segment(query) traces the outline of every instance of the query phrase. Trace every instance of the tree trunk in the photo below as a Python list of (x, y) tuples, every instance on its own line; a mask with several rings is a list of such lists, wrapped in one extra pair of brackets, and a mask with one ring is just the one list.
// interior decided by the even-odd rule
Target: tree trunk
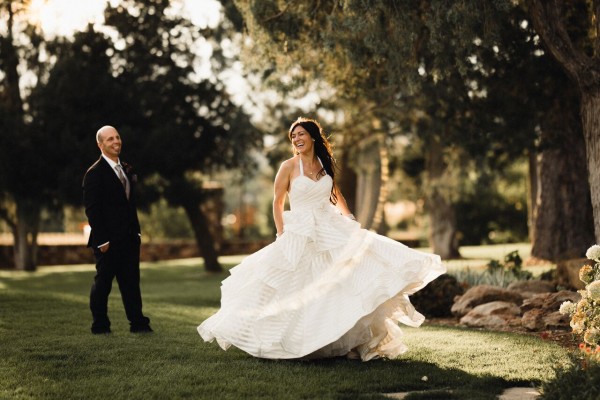
[(548, 145), (537, 157), (535, 165), (538, 185), (532, 209), (533, 223), (531, 227), (532, 249), (532, 256), (553, 261), (584, 256), (585, 251), (594, 240), (593, 217), (586, 165), (581, 162), (585, 157), (585, 143), (582, 131), (577, 100), (575, 94), (566, 89), (561, 97), (557, 97), (548, 114), (542, 127), (542, 146)]
[(356, 161), (355, 165), (357, 175), (356, 194), (356, 218), (365, 229), (378, 230), (382, 224), (383, 218), (383, 206), (387, 196), (386, 182), (389, 177), (388, 160), (387, 149), (384, 144), (382, 134), (377, 134), (362, 139), (358, 144), (356, 151)]
[(7, 30), (7, 34), (6, 38), (2, 38), (2, 50), (4, 53), (4, 67), (3, 71), (6, 75), (2, 82), (7, 94), (3, 96), (7, 108), (12, 115), (19, 123), (23, 123), (23, 102), (20, 91), (19, 84), (20, 79), (18, 70), (19, 62), (19, 55), (14, 43), (13, 31), (14, 19), (15, 13), (13, 9), (13, 2), (9, 1), (4, 4), (8, 13)]
[(527, 199), (528, 230), (530, 242), (533, 243), (535, 234), (535, 219), (534, 215), (535, 211), (539, 188), (539, 173), (537, 155), (534, 151), (528, 153), (528, 176)]
[(339, 179), (336, 180), (339, 187), (346, 200), (348, 206), (352, 213), (356, 213), (357, 182), (357, 173), (349, 166), (348, 159), (349, 155), (348, 150), (341, 152), (340, 163), (339, 161), (340, 170)]
[(591, 195), (591, 201), (593, 210), (595, 239), (596, 244), (600, 242), (600, 88), (594, 87), (582, 93), (581, 100), (581, 114), (586, 147), (588, 172), (589, 176), (589, 183)]
[(206, 270), (212, 272), (221, 272), (223, 269), (218, 260), (218, 254), (215, 245), (214, 238), (209, 228), (209, 223), (208, 219), (202, 210), (200, 204), (195, 202), (185, 202), (182, 205), (190, 221), (195, 237), (197, 245), (201, 252), (205, 263)]
[(586, 148), (588, 175), (594, 219), (594, 228), (596, 243), (600, 242), (600, 68), (597, 61), (597, 50), (593, 57), (588, 54), (590, 48), (596, 50), (600, 49), (600, 37), (596, 34), (598, 29), (597, 1), (594, 2), (594, 9), (582, 11), (588, 14), (590, 21), (594, 21), (593, 29), (588, 34), (589, 43), (590, 47), (586, 49), (572, 41), (565, 23), (565, 1), (556, 1), (527, 0), (528, 11), (536, 31), (540, 36), (546, 48), (564, 70), (579, 90), (581, 103), (581, 116)]
[(14, 247), (13, 245), (15, 269), (25, 271), (35, 271), (37, 267), (37, 240), (39, 229), (41, 209), (39, 205), (27, 200), (21, 200), (16, 203), (16, 220), (12, 229), (13, 233), (14, 243)]
[(453, 188), (446, 178), (445, 173), (447, 166), (444, 161), (443, 147), (437, 138), (430, 141), (426, 151), (426, 170), (427, 174), (426, 207), (430, 220), (430, 242), (434, 253), (440, 255), (441, 258), (446, 259), (458, 258), (460, 255), (458, 248), (457, 233), (456, 212), (451, 200), (452, 192)]

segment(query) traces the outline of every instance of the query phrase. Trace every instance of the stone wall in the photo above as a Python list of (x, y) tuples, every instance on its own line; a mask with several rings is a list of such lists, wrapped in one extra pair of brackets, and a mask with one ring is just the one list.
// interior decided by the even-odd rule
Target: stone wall
[[(40, 245), (38, 248), (38, 265), (60, 265), (83, 264), (94, 263), (94, 258), (91, 250), (84, 245), (70, 244), (63, 245)], [(194, 241), (184, 240), (180, 241), (173, 241), (161, 243), (143, 243), (141, 250), (141, 261), (154, 261), (184, 258), (200, 257), (201, 255)], [(220, 255), (250, 254), (271, 243), (267, 240), (254, 240), (252, 241), (226, 241), (221, 244)], [(0, 268), (7, 269), (14, 268), (13, 255), (13, 248), (9, 245), (0, 245)]]

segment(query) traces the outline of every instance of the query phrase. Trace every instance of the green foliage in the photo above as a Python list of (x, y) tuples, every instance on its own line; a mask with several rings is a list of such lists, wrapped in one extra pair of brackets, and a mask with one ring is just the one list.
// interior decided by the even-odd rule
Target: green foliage
[(467, 287), (471, 287), (479, 285), (488, 285), (502, 287), (506, 287), (511, 283), (518, 280), (511, 274), (502, 269), (493, 271), (495, 272), (474, 270), (470, 268), (467, 268), (452, 272), (452, 275), (462, 284)]
[(46, 84), (35, 89), (30, 96), (33, 118), (32, 126), (47, 137), (43, 147), (47, 165), (51, 165), (53, 189), (51, 197), (60, 204), (81, 205), (81, 184), (85, 171), (100, 155), (95, 138), (96, 130), (106, 124), (114, 125), (120, 130), (124, 141), (124, 159), (134, 152), (128, 145), (130, 128), (136, 124), (136, 117), (139, 113), (136, 99), (128, 91), (126, 86), (111, 74), (111, 53), (113, 45), (109, 38), (90, 27), (86, 31), (75, 33), (72, 41), (59, 37), (48, 43), (49, 51), (58, 59), (49, 74)]
[(488, 265), (488, 271), (492, 272), (494, 270), (499, 268), (508, 271), (514, 275), (516, 279), (523, 280), (527, 280), (532, 278), (531, 272), (523, 270), (522, 265), (523, 267), (522, 259), (519, 255), (518, 250), (515, 250), (505, 255), (504, 260), (504, 264), (500, 263), (493, 259)]
[(534, 79), (547, 67), (536, 52), (537, 47), (531, 39), (532, 30), (521, 23), (526, 16), (508, 0), (487, 3), (465, 0), (449, 3), (441, 1), (414, 3), (408, 2), (368, 1), (319, 2), (301, 1), (290, 3), (262, 1), (236, 1), (254, 43), (244, 57), (252, 68), (269, 72), (268, 81), (280, 82), (282, 76), (301, 84), (315, 80), (324, 80), (337, 89), (336, 96), (367, 105), (353, 119), (355, 123), (373, 117), (396, 126), (413, 126), (415, 132), (424, 137), (436, 136), (446, 143), (458, 143), (468, 149), (471, 155), (497, 158), (503, 152), (519, 153), (533, 144), (533, 108), (523, 106), (523, 102), (530, 102), (528, 91), (516, 90), (515, 86), (526, 85), (533, 91), (532, 81), (522, 79), (524, 74)]
[[(138, 124), (132, 128), (133, 137), (131, 145), (139, 149), (133, 156), (141, 165), (145, 174), (157, 173), (164, 179), (165, 195), (174, 204), (195, 186), (187, 174), (194, 172), (208, 173), (218, 168), (232, 168), (252, 162), (249, 151), (262, 145), (262, 135), (251, 125), (249, 115), (231, 99), (218, 72), (230, 67), (235, 59), (225, 55), (221, 47), (224, 41), (236, 42), (236, 33), (226, 19), (217, 28), (200, 30), (188, 20), (169, 11), (169, 2), (157, 0), (129, 0), (114, 7), (109, 6), (105, 12), (106, 24), (116, 30), (125, 43), (124, 49), (115, 47), (115, 59), (129, 68), (118, 68), (120, 79), (128, 84), (128, 92), (139, 100), (140, 113)], [(204, 41), (213, 49), (210, 64), (211, 77), (200, 78), (195, 70), (202, 60), (193, 46), (200, 41)], [(155, 160), (151, 164), (144, 160)]]
[(595, 362), (585, 363), (583, 359), (577, 355), (571, 355), (571, 362), (565, 366), (561, 365), (554, 368), (556, 376), (555, 378), (542, 384), (540, 399), (547, 400), (566, 400), (570, 399), (587, 400), (597, 400), (600, 396), (600, 362)]
[(143, 234), (145, 238), (156, 239), (189, 239), (194, 238), (189, 219), (181, 207), (171, 207), (163, 198), (157, 202), (151, 205), (148, 211), (139, 214), (140, 224), (143, 228)]
[(452, 275), (462, 284), (471, 287), (484, 284), (493, 286), (506, 287), (512, 282), (531, 279), (534, 275), (529, 271), (522, 269), (522, 260), (517, 250), (516, 250), (505, 255), (504, 262), (493, 259), (488, 262), (487, 267), (485, 271), (477, 271), (467, 268), (453, 272)]
[(444, 274), (439, 277), (427, 285), (427, 286), (411, 296), (410, 300), (417, 310), (427, 317), (448, 317), (452, 315), (450, 310), (454, 302), (455, 296), (464, 294), (464, 288), (454, 276), (448, 274)]
[[(490, 168), (495, 175), (524, 155), (535, 150), (539, 143), (539, 124), (546, 119), (551, 101), (564, 94), (564, 73), (557, 68), (541, 47), (524, 8), (519, 3), (507, 0), (486, 2), (468, 0), (454, 1), (403, 2), (378, 0), (368, 1), (292, 1), (236, 1), (254, 43), (244, 57), (254, 69), (266, 71), (267, 82), (293, 81), (299, 86), (315, 80), (325, 81), (334, 88), (336, 99), (360, 104), (358, 113), (351, 109), (345, 113), (349, 126), (363, 136), (369, 134), (369, 122), (376, 121), (389, 135), (405, 135), (412, 145), (416, 136), (424, 142), (423, 151), (409, 166), (412, 173), (422, 167), (426, 168), (442, 157), (426, 153), (437, 143), (446, 149), (445, 153), (456, 152), (461, 159), (452, 164), (444, 158), (439, 169), (455, 171), (468, 159), (476, 160), (478, 168)], [(448, 190), (454, 197), (444, 199), (452, 206), (457, 206), (458, 227), (467, 243), (495, 242), (525, 240), (527, 229), (525, 201), (505, 198), (501, 189), (493, 190), (482, 181), (482, 186), (474, 192), (459, 192), (454, 186)], [(425, 180), (424, 197), (433, 184)], [(444, 184), (458, 184), (447, 180), (441, 179)]]
[[(93, 279), (94, 269), (92, 265), (43, 268), (34, 274), (0, 272), (0, 339), (9, 345), (0, 347), (0, 399), (46, 399), (79, 398), (84, 394), (86, 399), (125, 398), (134, 400), (151, 398), (238, 399), (268, 398), (299, 399), (381, 398), (382, 394), (410, 391), (450, 391), (459, 399), (494, 399), (504, 388), (520, 384), (544, 382), (551, 378), (551, 366), (566, 359), (566, 350), (531, 336), (440, 327), (403, 328), (410, 351), (396, 360), (377, 360), (365, 363), (343, 358), (306, 361), (277, 361), (257, 359), (233, 348), (223, 352), (215, 343), (204, 343), (194, 328), (219, 308), (220, 283), (228, 274), (209, 274), (200, 269), (201, 259), (190, 259), (156, 263), (143, 263), (141, 273), (144, 310), (151, 318), (155, 334), (142, 336), (130, 334), (116, 286), (109, 301), (113, 332), (110, 336), (95, 337), (89, 333), (88, 289)], [(232, 266), (240, 261), (240, 257), (222, 258), (223, 263)]]
[[(474, 171), (469, 170), (462, 184), (462, 194), (456, 204), (457, 225), (459, 232), (461, 245), (475, 245), (497, 243), (513, 243), (526, 241), (528, 237), (526, 194), (523, 188), (526, 180), (525, 171), (514, 172), (516, 166), (512, 166), (512, 170), (491, 172), (491, 171), (482, 172), (481, 168)], [(524, 164), (520, 162), (515, 165), (519, 168)]]

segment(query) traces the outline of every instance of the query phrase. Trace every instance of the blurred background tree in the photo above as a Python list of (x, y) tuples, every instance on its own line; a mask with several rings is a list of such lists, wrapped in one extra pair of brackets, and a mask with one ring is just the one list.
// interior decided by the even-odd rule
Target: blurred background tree
[[(430, 217), (430, 239), (433, 251), (447, 258), (458, 256), (459, 220), (456, 207), (461, 200), (459, 169), (464, 168), (466, 159), (472, 160), (471, 171), (485, 183), (485, 170), (490, 169), (499, 174), (518, 158), (531, 157), (533, 166), (530, 187), (535, 198), (532, 210), (532, 226), (552, 226), (558, 230), (537, 229), (532, 237), (537, 256), (553, 260), (566, 254), (581, 254), (589, 243), (589, 205), (586, 201), (589, 187), (576, 159), (583, 149), (576, 126), (571, 127), (568, 143), (546, 140), (562, 131), (542, 122), (550, 114), (568, 125), (573, 108), (551, 105), (547, 98), (565, 91), (560, 78), (548, 87), (561, 72), (556, 68), (546, 67), (554, 62), (545, 55), (523, 9), (508, 1), (485, 3), (471, 1), (399, 3), (373, 0), (368, 2), (297, 1), (292, 3), (276, 1), (236, 1), (245, 19), (248, 33), (253, 41), (246, 55), (254, 68), (262, 68), (269, 79), (282, 79), (274, 71), (298, 71), (298, 81), (324, 80), (335, 89), (336, 96), (365, 106), (362, 113), (347, 116), (349, 120), (376, 120), (392, 135), (411, 135), (423, 142), (422, 189), (425, 207)], [(561, 205), (560, 212), (544, 212), (547, 203)], [(541, 150), (559, 149), (537, 162)], [(560, 165), (562, 173), (555, 177), (555, 165)], [(564, 193), (582, 195), (574, 197)]]
[[(225, 191), (226, 222), (238, 217), (227, 238), (271, 237), (270, 204), (272, 177), (282, 160), (291, 155), (286, 133), (291, 122), (300, 115), (317, 117), (332, 135), (341, 169), (339, 185), (364, 226), (392, 236), (402, 230), (427, 231), (432, 250), (446, 258), (459, 257), (459, 245), (524, 240), (528, 234), (534, 257), (553, 260), (580, 256), (594, 239), (593, 199), (600, 198), (588, 184), (588, 170), (595, 171), (596, 40), (594, 2), (582, 0), (545, 3), (534, 1), (419, 1), (408, 3), (382, 1), (221, 1), (219, 24), (195, 25), (180, 12), (183, 2), (163, 0), (127, 0), (107, 5), (102, 23), (92, 24), (68, 37), (46, 35), (27, 16), (30, 0), (1, 0), (0, 106), (0, 219), (14, 237), (15, 265), (20, 269), (35, 269), (37, 235), (40, 229), (59, 226), (62, 219), (81, 217), (81, 180), (86, 167), (99, 155), (92, 133), (106, 122), (118, 127), (124, 139), (123, 159), (131, 161), (141, 178), (142, 204), (150, 236), (194, 237), (209, 270), (218, 271), (220, 221), (209, 220), (208, 209), (218, 191)], [(392, 206), (404, 201), (412, 206), (412, 214), (399, 221)], [(249, 228), (250, 204), (267, 216)]]
[[(37, 238), (42, 210), (59, 206), (51, 195), (52, 187), (54, 181), (47, 153), (44, 149), (50, 139), (41, 131), (32, 126), (32, 117), (30, 113), (29, 96), (32, 90), (43, 83), (43, 77), (48, 67), (48, 63), (43, 61), (44, 42), (40, 30), (24, 17), (29, 1), (23, 0), (2, 0), (0, 4), (0, 17), (4, 23), (1, 29), (0, 44), (0, 128), (3, 132), (0, 136), (0, 217), (9, 228), (13, 236), (15, 268), (22, 270), (34, 270), (37, 263)], [(28, 72), (28, 80), (23, 79), (24, 70)]]
[[(27, 264), (16, 262), (19, 269), (35, 269), (34, 247), (41, 209), (48, 205), (81, 204), (81, 179), (85, 170), (99, 154), (94, 139), (94, 130), (105, 124), (117, 126), (124, 139), (123, 158), (131, 161), (142, 180), (146, 207), (160, 198), (185, 211), (208, 270), (219, 271), (215, 238), (202, 206), (208, 191), (206, 184), (212, 172), (225, 168), (252, 168), (251, 150), (262, 147), (262, 134), (251, 125), (249, 113), (233, 102), (220, 75), (235, 63), (235, 54), (227, 51), (227, 46), (235, 49), (236, 25), (224, 19), (216, 28), (199, 28), (173, 10), (168, 0), (132, 0), (106, 9), (102, 32), (91, 26), (70, 38), (58, 37), (48, 41), (30, 27), (19, 32), (26, 46), (35, 40), (46, 52), (45, 62), (32, 48), (19, 53), (12, 33), (3, 37), (2, 66), (11, 79), (4, 80), (3, 123), (10, 135), (3, 135), (2, 182), (4, 205), (2, 215), (15, 232), (15, 249), (20, 249), (19, 223), (29, 220), (31, 250), (23, 253), (33, 255)], [(28, 71), (37, 72), (35, 89), (21, 94), (18, 89), (19, 80), (15, 65), (33, 58)], [(199, 73), (206, 66), (198, 53), (198, 45), (210, 46), (209, 72)], [(18, 2), (3, 2), (3, 10), (11, 21)], [(14, 169), (14, 158), (27, 168)], [(10, 218), (11, 203), (18, 217)], [(25, 3), (19, 10), (27, 11)]]

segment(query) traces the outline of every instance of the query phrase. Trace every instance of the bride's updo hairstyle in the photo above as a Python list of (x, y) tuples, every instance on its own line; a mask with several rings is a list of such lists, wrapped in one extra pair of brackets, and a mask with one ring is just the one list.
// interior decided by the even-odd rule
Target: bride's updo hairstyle
[[(335, 183), (335, 172), (337, 168), (336, 162), (333, 156), (332, 147), (319, 123), (316, 120), (303, 117), (299, 117), (296, 121), (293, 122), (288, 131), (288, 137), (291, 141), (291, 136), (294, 129), (299, 125), (303, 127), (310, 135), (314, 142), (314, 147), (315, 153), (322, 163), (324, 171), (333, 179), (332, 193), (331, 191), (330, 201), (333, 205), (337, 203), (337, 198), (334, 193)], [(294, 155), (298, 154), (293, 146), (293, 151)]]

